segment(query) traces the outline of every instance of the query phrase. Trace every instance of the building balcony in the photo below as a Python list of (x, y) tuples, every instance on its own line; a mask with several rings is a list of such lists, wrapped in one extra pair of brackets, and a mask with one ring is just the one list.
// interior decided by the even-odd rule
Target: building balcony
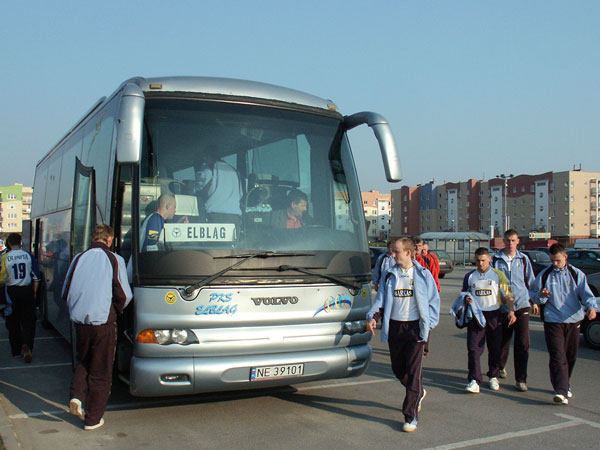
[(596, 187), (591, 187), (590, 192), (591, 195), (597, 195), (598, 191)]

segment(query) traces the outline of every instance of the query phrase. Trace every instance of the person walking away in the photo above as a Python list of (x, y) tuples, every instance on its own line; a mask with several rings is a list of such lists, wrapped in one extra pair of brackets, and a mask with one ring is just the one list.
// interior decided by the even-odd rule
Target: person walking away
[[(128, 282), (125, 263), (122, 257), (110, 251), (114, 236), (112, 228), (107, 225), (97, 225), (92, 235), (92, 242), (89, 249), (74, 258), (69, 268), (63, 288), (63, 298), (67, 301), (70, 317), (76, 327), (76, 366), (70, 389), (70, 413), (84, 419), (84, 430), (95, 430), (104, 424), (103, 417), (110, 391), (116, 343), (116, 319), (133, 296)], [(85, 403), (85, 418), (83, 407)]]
[(585, 313), (589, 320), (594, 320), (596, 316), (597, 302), (587, 283), (585, 273), (567, 263), (568, 256), (562, 244), (553, 244), (550, 249), (551, 266), (539, 272), (532, 285), (530, 291), (532, 301), (539, 305), (544, 305), (544, 334), (549, 356), (549, 366), (550, 378), (554, 391), (553, 402), (565, 406), (573, 396), (570, 385), (570, 381), (576, 361), (579, 343), (580, 325)]
[(6, 291), (7, 303), (10, 302), (10, 309), (5, 313), (11, 351), (14, 357), (23, 356), (25, 363), (31, 363), (35, 337), (36, 317), (36, 296), (41, 276), (36, 259), (32, 254), (22, 249), (21, 235), (12, 232), (7, 239), (7, 245), (11, 250), (1, 256), (0, 283), (6, 285)]
[[(510, 228), (504, 234), (504, 249), (496, 253), (492, 259), (492, 267), (503, 272), (507, 278), (514, 297), (514, 305), (516, 321), (513, 326), (509, 326), (507, 306), (503, 304), (501, 308), (502, 335), (501, 350), (501, 362), (499, 374), (499, 378), (507, 378), (506, 368), (512, 337), (514, 333), (514, 354), (515, 386), (516, 390), (523, 392), (527, 391), (527, 370), (530, 341), (529, 322), (530, 318), (529, 314), (531, 306), (529, 295), (529, 288), (534, 280), (533, 269), (528, 257), (516, 249), (520, 241), (517, 232)], [(537, 314), (539, 310), (537, 305), (533, 305), (533, 313)]]
[[(439, 320), (440, 297), (431, 273), (414, 260), (414, 242), (408, 238), (397, 238), (392, 240), (391, 251), (396, 263), (386, 274), (371, 308), (367, 314), (367, 330), (373, 334), (378, 320), (382, 318), (381, 340), (388, 343), (392, 368), (395, 375), (405, 387), (406, 393), (402, 407), (404, 419), (401, 431), (410, 432), (417, 430), (418, 416), (423, 400), (427, 393), (423, 386), (422, 366), (423, 362), (423, 349), (431, 329), (437, 325)], [(379, 311), (383, 308), (383, 314)]]

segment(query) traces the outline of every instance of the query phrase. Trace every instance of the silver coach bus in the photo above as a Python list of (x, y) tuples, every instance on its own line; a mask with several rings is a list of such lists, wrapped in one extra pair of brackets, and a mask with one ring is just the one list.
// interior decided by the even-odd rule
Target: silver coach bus
[[(370, 306), (370, 265), (360, 190), (346, 131), (363, 123), (371, 127), (379, 143), (387, 180), (400, 181), (399, 159), (389, 124), (378, 114), (365, 112), (343, 117), (331, 101), (273, 85), (230, 79), (191, 77), (135, 78), (124, 82), (110, 97), (100, 99), (37, 165), (32, 210), (34, 233), (32, 245), (43, 273), (43, 319), (73, 343), (68, 311), (59, 293), (71, 258), (88, 247), (93, 224), (110, 223), (115, 230), (115, 250), (128, 261), (135, 298), (120, 319), (116, 363), (120, 378), (129, 383), (131, 393), (138, 396), (160, 396), (263, 387), (361, 375), (371, 359), (370, 334), (365, 332), (365, 314)], [(176, 215), (165, 222), (156, 245), (144, 246), (141, 236), (145, 218), (156, 211), (159, 197), (166, 193), (176, 200)], [(280, 211), (286, 211), (288, 194), (292, 190), (304, 193), (308, 203), (300, 228), (286, 228), (272, 219)], [(213, 194), (227, 183), (228, 195)]]

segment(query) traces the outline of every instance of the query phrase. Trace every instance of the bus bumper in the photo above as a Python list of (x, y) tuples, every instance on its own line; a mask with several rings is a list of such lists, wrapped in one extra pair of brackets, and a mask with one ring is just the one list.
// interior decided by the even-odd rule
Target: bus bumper
[[(133, 357), (131, 361), (130, 382), (130, 391), (132, 395), (144, 397), (160, 396), (185, 395), (208, 392), (261, 388), (296, 384), (324, 379), (359, 376), (366, 370), (371, 358), (371, 347), (368, 343), (349, 347), (313, 351), (252, 355), (219, 357), (147, 358)], [(255, 380), (250, 381), (252, 369), (258, 367), (286, 365), (288, 364), (303, 364), (303, 375)]]

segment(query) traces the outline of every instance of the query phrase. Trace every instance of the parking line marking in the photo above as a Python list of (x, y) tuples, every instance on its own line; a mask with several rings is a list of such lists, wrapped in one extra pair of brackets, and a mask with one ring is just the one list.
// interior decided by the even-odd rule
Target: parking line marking
[(498, 435), (452, 443), (430, 448), (423, 450), (448, 450), (462, 448), (476, 445), (485, 444), (521, 437), (528, 436), (561, 429), (582, 425), (589, 425), (595, 427), (600, 428), (600, 424), (564, 414), (555, 413), (556, 416), (569, 419), (569, 421), (547, 426), (533, 428), (526, 430), (510, 432)]
[(571, 420), (580, 422), (580, 423), (588, 425), (596, 428), (600, 428), (600, 423), (594, 422), (584, 419), (579, 418), (572, 416), (560, 413), (557, 413), (554, 415)]
[(352, 382), (331, 384), (319, 385), (315, 386), (297, 387), (296, 390), (299, 391), (305, 391), (309, 390), (322, 389), (342, 387), (360, 385), (370, 384), (388, 382), (393, 381), (398, 379), (394, 378), (382, 378), (384, 379), (371, 380)]
[(5, 370), (27, 369), (42, 368), (52, 367), (69, 366), (73, 363), (69, 362), (67, 363), (60, 363), (48, 364), (28, 365), (30, 364), (17, 366), (2, 367), (1, 366), (0, 371)]
[[(46, 337), (35, 337), (35, 341), (42, 340), (50, 340), (61, 339), (65, 339), (61, 336), (50, 336)], [(9, 339), (7, 338), (5, 339), (0, 339), (0, 342), (9, 342)]]

